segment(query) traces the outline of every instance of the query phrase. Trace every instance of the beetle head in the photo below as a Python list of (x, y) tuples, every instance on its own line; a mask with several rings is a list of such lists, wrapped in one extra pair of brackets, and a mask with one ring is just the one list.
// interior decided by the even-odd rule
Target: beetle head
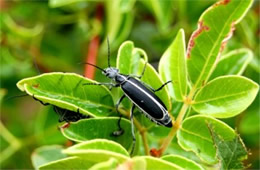
[(116, 79), (114, 78), (118, 75), (119, 71), (117, 68), (111, 67), (109, 67), (105, 69), (102, 73), (107, 77), (111, 79)]

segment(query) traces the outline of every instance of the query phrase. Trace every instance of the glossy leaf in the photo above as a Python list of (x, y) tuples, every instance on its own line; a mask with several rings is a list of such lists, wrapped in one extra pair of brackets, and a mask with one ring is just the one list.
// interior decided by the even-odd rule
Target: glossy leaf
[(244, 160), (247, 158), (247, 151), (241, 139), (237, 134), (234, 139), (227, 141), (225, 141), (222, 137), (215, 133), (215, 129), (210, 126), (209, 129), (211, 132), (212, 138), (216, 148), (217, 152), (217, 156), (220, 161), (221, 167), (221, 169), (243, 169), (245, 168), (242, 162)]
[(48, 73), (33, 77), (24, 79), (17, 83), (17, 87), (21, 90), (43, 102), (51, 104), (59, 107), (77, 112), (78, 107), (80, 113), (87, 114), (94, 117), (98, 117), (111, 115), (112, 110), (114, 110), (114, 104), (112, 96), (110, 92), (107, 88), (102, 86), (88, 85), (83, 85), (86, 83), (95, 83), (95, 81), (88, 79), (76, 74), (72, 73), (63, 73), (55, 72), (53, 73)]
[(90, 168), (88, 169), (91, 170), (105, 170), (112, 169), (116, 169), (118, 163), (116, 159), (112, 158), (110, 159), (109, 160), (104, 162), (98, 163), (94, 165)]
[(229, 1), (223, 0), (216, 3), (205, 11), (201, 16), (199, 20), (198, 29), (194, 31), (189, 41), (187, 53), (188, 61), (188, 70), (190, 79), (195, 87), (199, 87), (206, 83), (212, 73), (214, 69), (214, 64), (216, 64), (217, 59), (224, 47), (230, 37), (231, 37), (237, 23), (242, 19), (252, 4), (253, 0), (241, 1), (231, 0)]
[(120, 124), (124, 131), (124, 133), (120, 136), (113, 136), (112, 134), (113, 132), (118, 130), (118, 118), (110, 118), (106, 117), (108, 118), (96, 118), (81, 120), (75, 123), (71, 123), (69, 127), (70, 128), (67, 128), (61, 129), (61, 131), (65, 137), (69, 139), (77, 142), (81, 142), (93, 139), (105, 139), (112, 140), (119, 143), (127, 149), (131, 148), (132, 143), (131, 126), (130, 121), (123, 118), (122, 117), (121, 122)]
[[(60, 159), (56, 161), (50, 162), (39, 167), (38, 169), (42, 170), (44, 169), (48, 170), (53, 169), (65, 169), (63, 168), (70, 169), (87, 169), (93, 166), (94, 162), (90, 162), (81, 158), (77, 157), (67, 157), (69, 158)], [(49, 156), (51, 157), (50, 154)]]
[(162, 159), (177, 165), (185, 169), (196, 170), (203, 170), (202, 166), (193, 161), (182, 156), (176, 155), (167, 155), (160, 158)]
[(185, 37), (184, 31), (185, 30), (181, 29), (172, 43), (165, 52), (160, 60), (159, 67), (159, 72), (164, 82), (171, 80), (172, 80), (172, 83), (167, 86), (168, 87), (170, 96), (176, 100), (181, 101), (183, 101), (187, 93), (187, 70), (186, 66)]
[(95, 139), (97, 140), (92, 140), (75, 145), (65, 150), (63, 150), (63, 152), (69, 155), (81, 157), (82, 158), (93, 162), (97, 162), (106, 161), (112, 157), (121, 162), (125, 161), (129, 159), (129, 155), (127, 151), (119, 144), (115, 142), (107, 140), (101, 139)]
[[(44, 146), (36, 149), (33, 153), (31, 159), (32, 157), (32, 161), (34, 168), (38, 168), (40, 166), (48, 163), (54, 161), (61, 159), (68, 157), (67, 156), (61, 152), (63, 148), (61, 148), (63, 147), (58, 145), (55, 145), (51, 146)], [(51, 155), (53, 156), (50, 156)]]
[(152, 169), (169, 169), (173, 170), (178, 169), (183, 169), (183, 168), (175, 164), (169, 162), (162, 159), (157, 158), (149, 156), (137, 156), (139, 157), (134, 157), (133, 159), (134, 161), (141, 160), (145, 160), (146, 168), (147, 170)]
[(258, 91), (259, 87), (256, 83), (251, 80), (241, 76), (223, 76), (215, 79), (210, 82), (198, 92), (194, 99), (194, 103), (192, 104), (192, 108), (196, 111), (202, 114), (212, 115), (212, 116), (220, 118), (225, 118), (235, 116), (243, 111), (252, 103), (256, 96)]
[(193, 151), (200, 159), (208, 164), (215, 164), (217, 161), (216, 154), (216, 150), (208, 127), (210, 123), (210, 125), (215, 128), (215, 133), (222, 137), (224, 141), (226, 141), (233, 140), (235, 136), (235, 133), (233, 129), (232, 129), (224, 123), (212, 117), (207, 116), (197, 115), (198, 116), (193, 116), (186, 119), (184, 121), (181, 128), (177, 133), (178, 143), (182, 148), (188, 151)]
[(252, 59), (253, 58), (253, 54), (251, 50), (247, 49), (238, 49), (233, 51), (232, 51), (221, 57), (221, 59), (218, 63), (212, 75), (211, 74), (211, 79), (213, 79), (220, 76), (227, 75), (241, 75), (244, 71), (249, 63)]

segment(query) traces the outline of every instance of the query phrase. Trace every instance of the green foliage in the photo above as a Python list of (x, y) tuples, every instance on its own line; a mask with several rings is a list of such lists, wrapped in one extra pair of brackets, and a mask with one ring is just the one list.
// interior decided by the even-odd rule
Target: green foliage
[(200, 165), (193, 161), (181, 156), (177, 155), (165, 155), (167, 156), (163, 156), (162, 159), (173, 163), (176, 164), (181, 167), (185, 169), (201, 170), (203, 170), (203, 169)]
[[(14, 10), (4, 14), (0, 20), (3, 27), (0, 33), (3, 61), (2, 74), (6, 80), (3, 87), (8, 88), (16, 82), (19, 90), (31, 96), (24, 100), (23, 109), (13, 107), (13, 102), (8, 103), (10, 112), (4, 115), (1, 124), (1, 154), (0, 163), (5, 168), (31, 168), (21, 159), (27, 159), (31, 156), (32, 164), (35, 169), (134, 169), (210, 169), (218, 167), (222, 169), (242, 169), (244, 160), (249, 157), (245, 145), (254, 148), (260, 139), (251, 139), (259, 134), (259, 102), (257, 96), (259, 89), (258, 80), (259, 70), (256, 66), (258, 62), (253, 33), (255, 23), (250, 26), (248, 17), (242, 20), (247, 14), (254, 20), (254, 15), (249, 10), (254, 0), (223, 0), (217, 2), (205, 10), (207, 4), (200, 5), (195, 1), (191, 3), (196, 11), (189, 10), (190, 4), (183, 2), (151, 0), (147, 1), (126, 0), (93, 2), (85, 0), (68, 0), (64, 1), (50, 0), (48, 4), (44, 2), (33, 5), (29, 3), (17, 5)], [(107, 35), (111, 43), (111, 66), (119, 69), (120, 73), (133, 76), (140, 76), (146, 64), (144, 75), (141, 80), (148, 88), (158, 89), (166, 81), (172, 80), (172, 82), (156, 93), (166, 106), (173, 120), (173, 125), (171, 129), (157, 125), (149, 120), (137, 109), (134, 115), (136, 146), (133, 156), (129, 154), (133, 144), (129, 116), (132, 103), (126, 98), (122, 103), (117, 114), (115, 107), (115, 103), (123, 93), (120, 88), (111, 90), (104, 86), (86, 85), (88, 83), (107, 82), (99, 69), (96, 75), (96, 81), (77, 74), (82, 66), (73, 66), (78, 62), (84, 60), (79, 56), (85, 56), (85, 45), (89, 43), (89, 51), (93, 48), (91, 44), (93, 39), (98, 38), (97, 54), (98, 52), (97, 66), (107, 66)], [(63, 125), (57, 130), (57, 115), (49, 109), (30, 112), (31, 105), (27, 106), (26, 103), (39, 103), (29, 101), (32, 97), (44, 103), (90, 116), (89, 118)], [(24, 9), (28, 4), (40, 13), (35, 23), (28, 22), (32, 14)], [(119, 136), (112, 136), (113, 132), (119, 130), (118, 124), (119, 114), (123, 116), (120, 125), (125, 132)], [(29, 69), (36, 63), (41, 71), (49, 71), (34, 77), (36, 72)], [(198, 28), (191, 34), (193, 27), (190, 23), (196, 23), (198, 13), (202, 14), (198, 22)], [(0, 103), (7, 91), (0, 86)], [(185, 35), (190, 37), (187, 49)], [(10, 164), (16, 160), (23, 163), (15, 165)], [(154, 61), (158, 61), (158, 73), (156, 70)], [(23, 118), (22, 122), (10, 117)], [(57, 69), (67, 73), (55, 72)], [(24, 26), (19, 24), (28, 21)], [(253, 28), (245, 31), (245, 27)], [(231, 40), (236, 27), (236, 33)], [(128, 37), (132, 41), (125, 41)], [(11, 75), (16, 78), (7, 78)], [(160, 61), (156, 56), (161, 56)], [(233, 118), (224, 120), (221, 118)], [(239, 133), (243, 135), (241, 140)]]
[[(259, 89), (258, 84), (244, 77), (238, 76), (220, 76), (210, 82), (204, 87), (199, 91), (195, 97), (194, 102), (192, 105), (193, 109), (200, 113), (205, 114), (211, 115), (215, 117), (222, 118), (232, 117), (242, 112), (252, 103), (256, 96)], [(221, 90), (217, 89), (221, 88)]]
[(163, 55), (160, 61), (159, 66), (159, 72), (162, 78), (165, 82), (169, 80), (172, 80), (172, 84), (168, 86), (171, 97), (178, 101), (183, 101), (185, 98), (187, 94), (187, 71), (186, 62), (185, 41), (185, 37), (184, 30), (180, 30), (177, 35), (176, 38), (170, 46)]
[(217, 152), (217, 156), (221, 163), (221, 169), (241, 169), (245, 168), (243, 165), (242, 161), (246, 159), (248, 154), (246, 149), (241, 139), (238, 135), (236, 136), (231, 140), (226, 140), (222, 138), (222, 137), (215, 133), (215, 130), (210, 124), (209, 129), (211, 132), (212, 138), (216, 148)]
[(224, 123), (218, 120), (211, 117), (198, 115), (197, 116), (193, 116), (186, 119), (183, 123), (181, 128), (178, 132), (177, 136), (179, 145), (186, 150), (195, 152), (201, 159), (207, 163), (212, 164), (216, 163), (217, 162), (216, 155), (216, 150), (212, 139), (211, 134), (208, 128), (208, 124), (212, 124), (213, 127), (214, 125), (215, 133), (216, 133), (221, 136), (224, 140), (230, 140), (234, 138), (235, 134), (234, 130)]
[(102, 86), (97, 86), (83, 85), (89, 83), (95, 83), (95, 81), (87, 79), (79, 75), (72, 73), (47, 73), (39, 76), (34, 77), (22, 80), (17, 83), (17, 87), (21, 90), (38, 99), (45, 103), (48, 103), (59, 107), (68, 109), (77, 112), (77, 109), (80, 108), (80, 112), (96, 117), (107, 115), (111, 115), (111, 112), (114, 108), (114, 103), (111, 94), (108, 89)]
[(131, 148), (132, 141), (131, 136), (131, 128), (130, 123), (128, 120), (124, 119), (121, 120), (121, 124), (124, 128), (124, 134), (118, 137), (113, 136), (112, 134), (113, 132), (118, 130), (117, 121), (118, 123), (118, 118), (114, 118), (110, 117), (112, 118), (94, 118), (85, 120), (81, 120), (76, 123), (71, 123), (70, 127), (68, 128), (62, 128), (61, 131), (65, 137), (73, 141), (80, 142), (82, 142), (88, 140), (99, 138), (112, 140), (117, 142), (127, 149)]
[(199, 87), (206, 83), (213, 71), (215, 64), (220, 52), (224, 47), (226, 42), (232, 35), (234, 30), (234, 26), (240, 21), (248, 10), (251, 5), (253, 1), (231, 1), (226, 4), (225, 5), (225, 1), (218, 2), (203, 13), (199, 20), (198, 28), (193, 34), (190, 39), (187, 53), (188, 61), (188, 70), (190, 78), (195, 87)]

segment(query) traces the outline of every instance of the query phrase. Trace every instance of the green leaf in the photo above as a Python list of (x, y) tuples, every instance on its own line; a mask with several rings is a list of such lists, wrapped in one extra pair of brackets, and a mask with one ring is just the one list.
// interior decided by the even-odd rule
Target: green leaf
[(145, 4), (149, 9), (154, 14), (159, 26), (160, 30), (163, 32), (168, 31), (166, 30), (170, 28), (171, 22), (173, 18), (173, 10), (174, 6), (173, 5), (173, 1), (169, 1), (153, 0), (149, 0), (145, 1), (140, 1)]
[(161, 159), (149, 156), (137, 156), (139, 157), (134, 157), (133, 159), (134, 161), (145, 160), (146, 166), (146, 168), (147, 170), (152, 169), (170, 169), (172, 170), (177, 169), (181, 169), (183, 168), (177, 165)]
[(97, 162), (106, 161), (112, 157), (116, 159), (120, 162), (121, 162), (125, 161), (129, 159), (129, 155), (127, 151), (119, 144), (115, 142), (103, 139), (95, 139), (97, 140), (92, 140), (75, 145), (65, 150), (63, 150), (63, 152), (69, 155), (81, 157), (82, 158), (93, 162)]
[(239, 50), (235, 50), (228, 53), (222, 57), (221, 56), (221, 60), (218, 63), (212, 75), (211, 74), (211, 79), (213, 79), (219, 76), (228, 75), (241, 75), (244, 71), (249, 63), (252, 59), (253, 58), (253, 54), (251, 50), (247, 49), (237, 49)]
[(61, 148), (63, 147), (58, 145), (54, 145), (52, 146), (44, 146), (36, 149), (33, 153), (31, 159), (32, 159), (32, 163), (35, 169), (36, 169), (41, 166), (50, 162), (65, 158), (67, 157), (66, 155), (61, 152), (63, 148)]
[(182, 156), (176, 155), (167, 155), (165, 156), (164, 156), (160, 159), (162, 159), (177, 165), (185, 169), (198, 170), (203, 170), (203, 169), (200, 165), (193, 161)]
[(242, 112), (252, 103), (256, 96), (259, 88), (258, 84), (257, 84), (251, 80), (241, 76), (223, 76), (215, 79), (210, 82), (198, 92), (194, 99), (194, 103), (192, 104), (192, 108), (196, 111), (202, 114), (206, 114), (211, 115), (218, 118), (226, 118), (234, 116)]
[(209, 129), (211, 133), (217, 152), (217, 156), (220, 161), (221, 165), (221, 169), (243, 169), (245, 168), (242, 162), (243, 160), (247, 159), (247, 151), (241, 139), (237, 134), (234, 139), (227, 141), (224, 140), (221, 136), (216, 133), (215, 134), (215, 129), (213, 127), (209, 126)]
[(89, 170), (105, 170), (112, 169), (110, 170), (115, 169), (116, 169), (118, 162), (116, 159), (112, 158), (110, 159), (109, 160), (104, 162), (98, 163), (92, 166)]
[[(112, 48), (117, 47), (126, 39), (130, 32), (134, 19), (134, 11), (132, 10), (135, 3), (135, 0), (119, 0), (115, 1), (105, 1), (106, 12), (107, 20), (106, 25), (107, 23), (107, 29), (106, 33), (109, 37), (111, 42), (112, 42)], [(106, 49), (107, 45), (105, 41), (102, 45), (102, 49)]]
[(159, 67), (159, 72), (164, 82), (171, 80), (172, 80), (172, 83), (167, 86), (169, 90), (169, 93), (171, 97), (178, 101), (183, 101), (187, 93), (187, 74), (186, 61), (185, 54), (186, 56), (185, 47), (185, 36), (184, 31), (182, 28), (178, 33), (175, 39), (165, 52), (160, 60)]
[(128, 168), (131, 167), (131, 170), (145, 170), (146, 168), (146, 163), (145, 159), (142, 159), (138, 157), (136, 158), (135, 156), (134, 158), (123, 163), (118, 166), (117, 169), (122, 169), (122, 170), (126, 169), (130, 169)]
[(180, 130), (178, 131), (177, 135), (178, 143), (184, 150), (189, 151), (193, 151), (200, 159), (208, 164), (215, 164), (217, 161), (216, 155), (216, 151), (208, 126), (210, 124), (214, 127), (215, 133), (222, 137), (224, 141), (233, 140), (235, 137), (235, 133), (233, 129), (232, 129), (224, 123), (212, 117), (200, 115), (196, 115), (185, 119)]
[(62, 7), (63, 6), (72, 4), (81, 2), (86, 1), (88, 0), (61, 0), (63, 1), (57, 0), (49, 0), (49, 6), (52, 8)]
[(253, 2), (253, 0), (240, 1), (234, 0), (227, 1), (223, 0), (216, 3), (205, 11), (201, 16), (199, 20), (198, 29), (194, 31), (189, 41), (187, 53), (188, 61), (188, 71), (190, 79), (196, 88), (201, 86), (206, 83), (212, 73), (214, 69), (214, 64), (216, 64), (218, 56), (220, 55), (220, 51), (222, 51), (229, 38), (231, 37), (237, 23), (244, 17), (246, 13), (249, 9)]
[(140, 60), (142, 57), (146, 63), (148, 59), (146, 53), (142, 50), (138, 48), (135, 48), (133, 42), (131, 41), (125, 41), (125, 42), (121, 44), (118, 51), (116, 67), (120, 70), (120, 73), (129, 75), (130, 74), (137, 74), (142, 72), (137, 69), (139, 68)]
[(113, 136), (112, 134), (113, 132), (118, 130), (118, 118), (110, 118), (106, 117), (108, 118), (96, 118), (81, 120), (75, 123), (71, 123), (69, 127), (70, 128), (65, 128), (61, 129), (61, 131), (65, 137), (71, 140), (78, 142), (82, 142), (88, 140), (100, 138), (101, 139), (105, 139), (112, 140), (119, 143), (127, 149), (131, 148), (132, 143), (131, 126), (130, 121), (123, 118), (122, 117), (121, 122), (120, 124), (124, 131), (124, 133), (120, 136)]
[(80, 113), (87, 114), (94, 117), (98, 117), (111, 115), (111, 111), (114, 110), (114, 104), (112, 96), (110, 92), (106, 87), (102, 86), (84, 85), (86, 83), (96, 83), (95, 81), (88, 79), (76, 74), (72, 73), (62, 73), (55, 72), (51, 73), (48, 73), (33, 77), (24, 79), (17, 83), (17, 87), (21, 90), (43, 102), (51, 104), (59, 107), (77, 112), (78, 107)]
[[(50, 162), (39, 167), (38, 169), (42, 170), (43, 169), (49, 170), (52, 169), (65, 169), (63, 168), (70, 169), (89, 169), (94, 163), (78, 157), (70, 157), (62, 159), (56, 161)], [(53, 155), (49, 155), (50, 158)]]

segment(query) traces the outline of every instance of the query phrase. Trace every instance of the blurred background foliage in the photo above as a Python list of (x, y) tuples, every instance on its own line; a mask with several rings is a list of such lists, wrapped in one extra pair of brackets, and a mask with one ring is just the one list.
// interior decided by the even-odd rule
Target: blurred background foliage
[[(30, 97), (17, 98), (6, 100), (11, 96), (21, 95), (15, 84), (23, 78), (37, 75), (46, 72), (74, 72), (101, 81), (106, 81), (101, 73), (77, 63), (88, 61), (103, 67), (107, 67), (107, 46), (106, 37), (109, 36), (111, 48), (111, 59), (114, 66), (118, 47), (124, 40), (132, 40), (136, 47), (143, 48), (147, 53), (150, 61), (156, 68), (160, 57), (174, 38), (180, 28), (184, 28), (187, 37), (186, 44), (191, 34), (196, 28), (199, 17), (206, 8), (216, 1), (210, 0), (145, 0), (141, 1), (131, 0), (98, 0), (94, 1), (82, 0), (24, 0), (0, 0), (1, 11), (0, 20), (1, 27), (0, 32), (0, 64), (1, 86), (0, 92), (1, 112), (0, 146), (1, 150), (0, 161), (1, 168), (32, 168), (30, 157), (34, 149), (40, 146), (48, 144), (61, 144), (67, 146), (72, 144), (63, 137), (58, 129), (58, 115), (49, 107), (44, 107)], [(258, 83), (260, 77), (259, 38), (260, 34), (259, 19), (260, 6), (259, 1), (255, 1), (254, 5), (243, 20), (237, 26), (233, 36), (223, 53), (235, 49), (244, 47), (253, 50), (254, 57), (243, 74)], [(260, 130), (259, 95), (249, 108), (237, 117), (223, 120), (232, 127), (236, 128), (251, 153), (247, 162), (255, 169), (259, 168), (259, 136)], [(188, 155), (178, 146), (174, 146), (173, 152), (192, 157), (192, 154)]]

